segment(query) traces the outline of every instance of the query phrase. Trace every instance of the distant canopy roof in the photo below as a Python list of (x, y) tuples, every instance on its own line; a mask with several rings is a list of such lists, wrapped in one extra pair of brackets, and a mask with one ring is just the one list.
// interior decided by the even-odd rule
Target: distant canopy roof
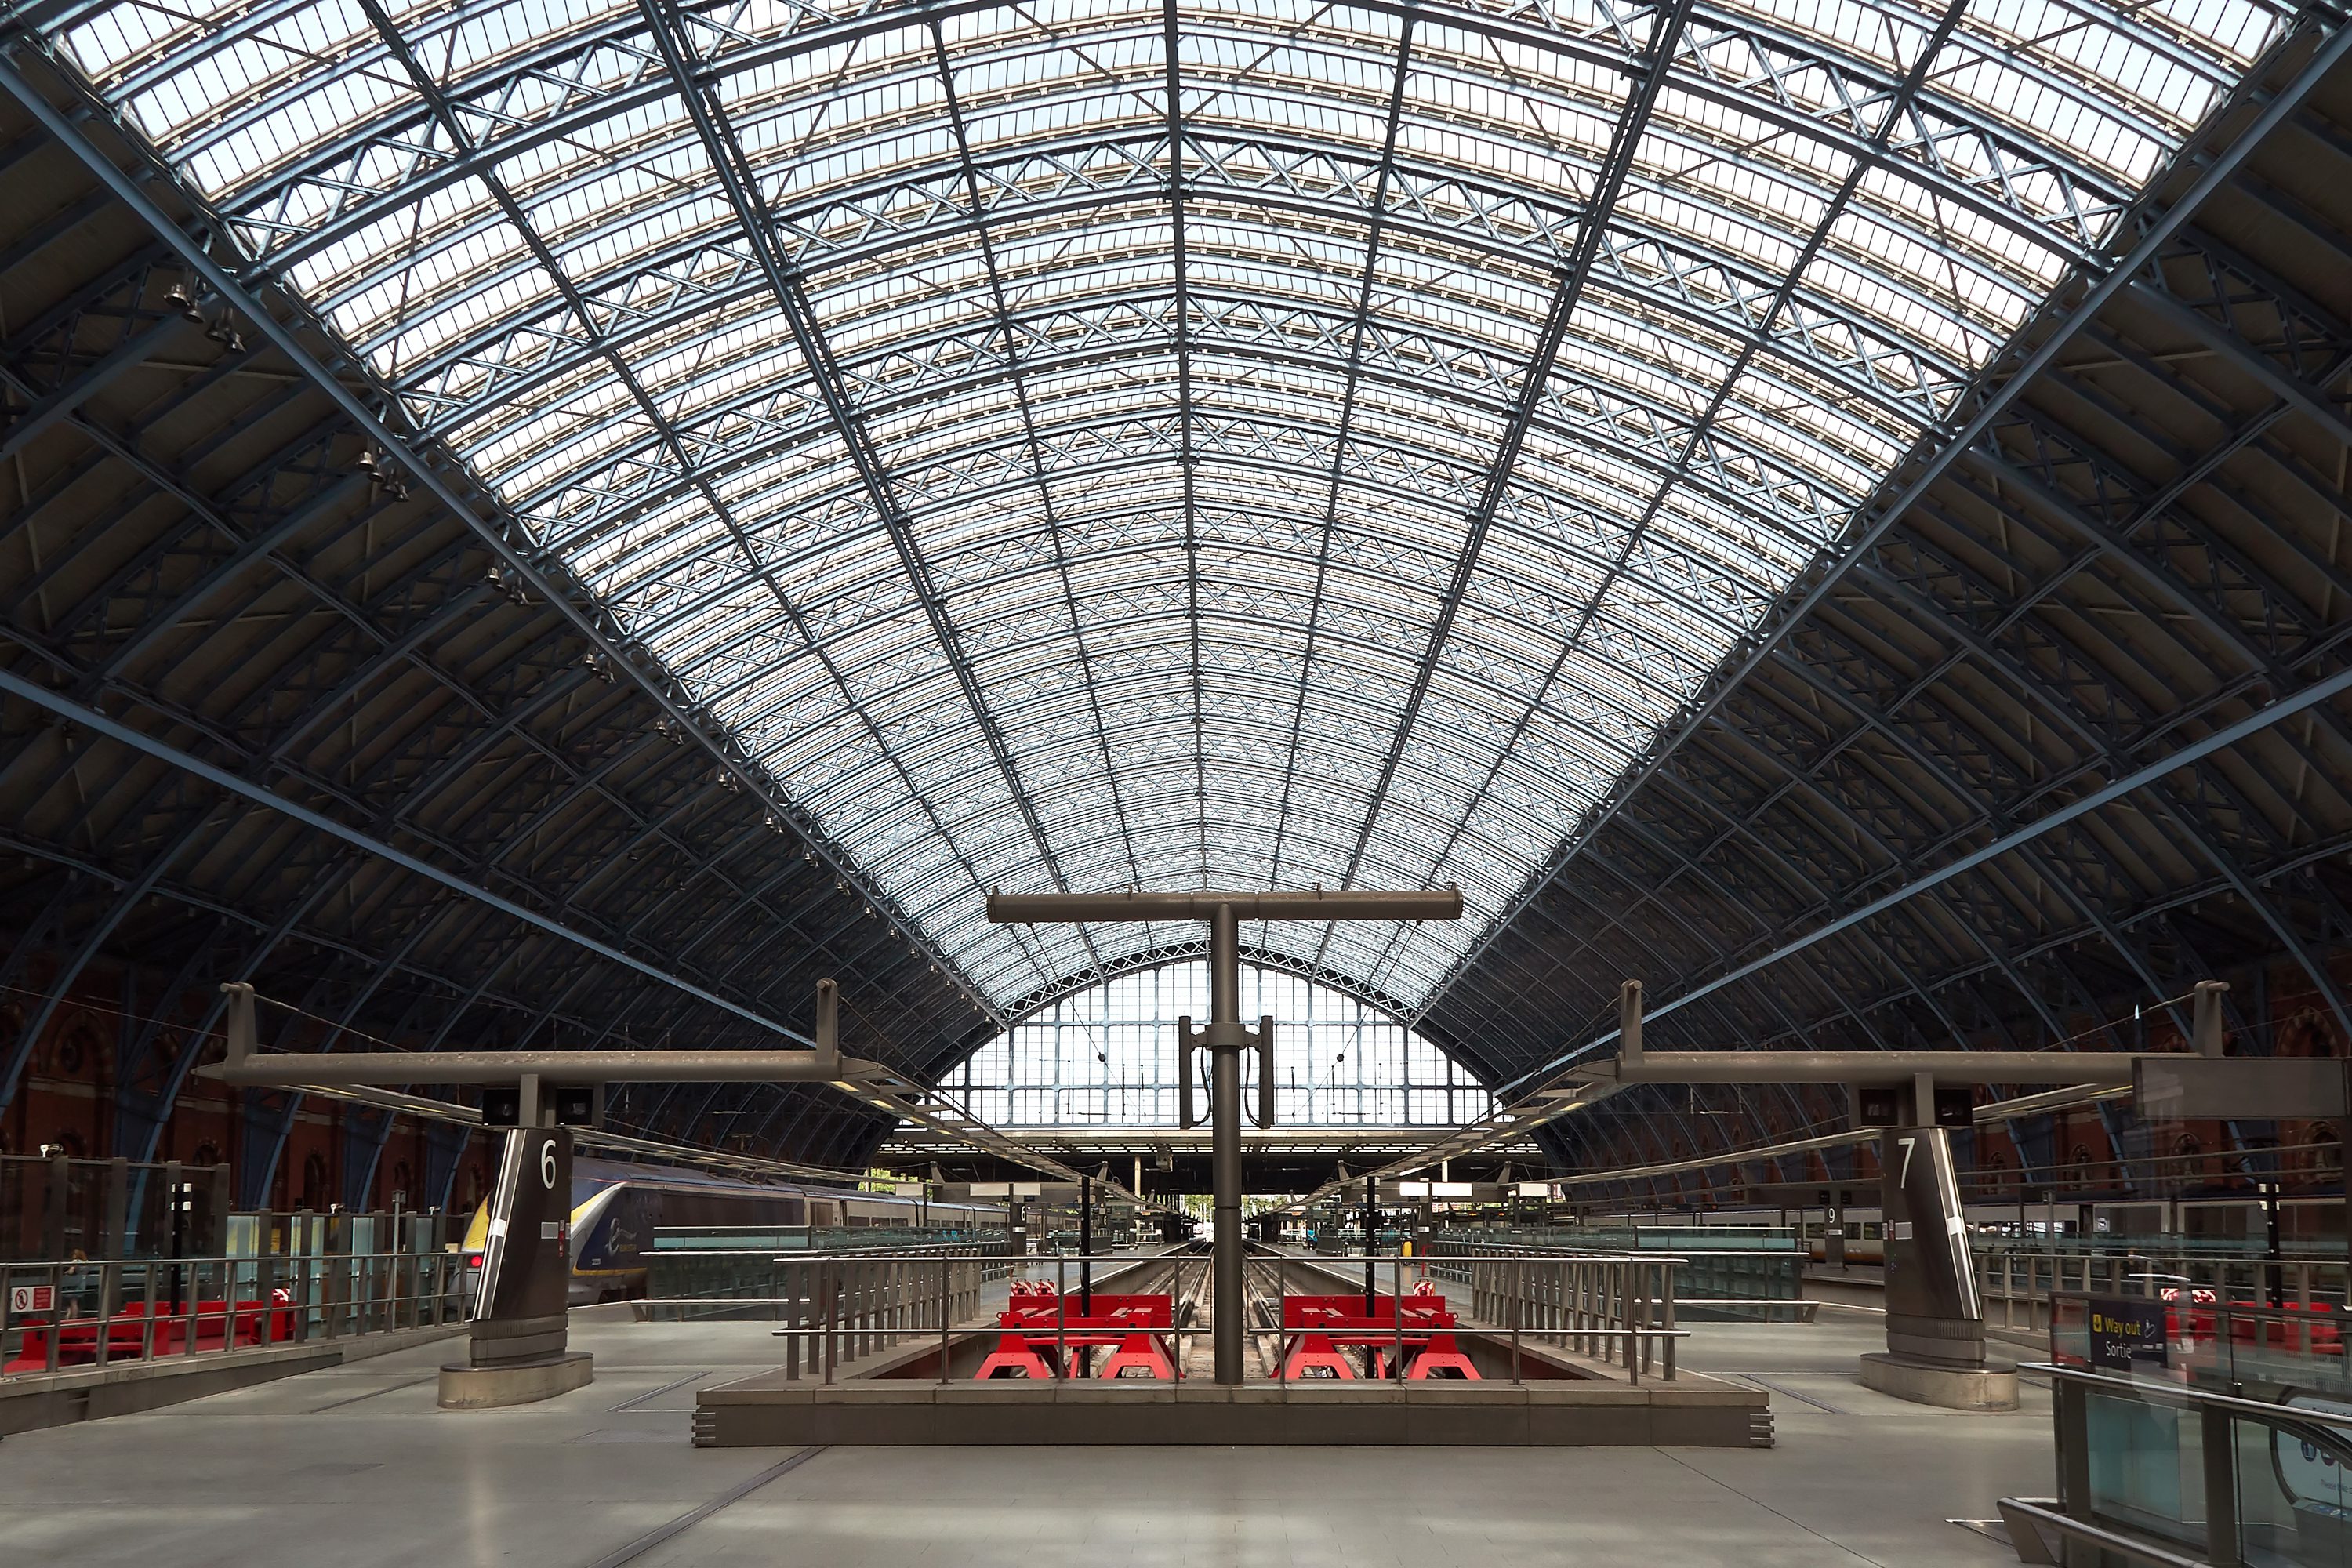
[(1471, 914), (1448, 926), (1268, 927), (1250, 942), (1412, 1005), (1425, 998), (1590, 805), (1913, 446), (1939, 433), (1967, 385), (2284, 26), (2290, 8), (2256, 0), (1647, 5), (1204, 3), (823, 4), (130, 0), (27, 6), (56, 44), (222, 216), (255, 281), (287, 285), (349, 342), (421, 433), (459, 457), (982, 989), (1004, 1002), (1191, 931), (988, 927), (984, 889), (1461, 884)]

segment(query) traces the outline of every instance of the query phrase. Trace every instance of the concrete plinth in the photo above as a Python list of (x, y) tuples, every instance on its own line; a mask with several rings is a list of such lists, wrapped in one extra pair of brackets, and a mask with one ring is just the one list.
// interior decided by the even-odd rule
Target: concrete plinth
[(589, 1384), (593, 1380), (593, 1358), (585, 1352), (569, 1352), (551, 1358), (505, 1365), (444, 1364), (439, 1374), (438, 1405), (445, 1409), (483, 1409), (536, 1403)]
[(1901, 1358), (1886, 1352), (1874, 1352), (1860, 1357), (1860, 1382), (1865, 1386), (1907, 1401), (1962, 1411), (1998, 1412), (2016, 1410), (2019, 1406), (2017, 1371), (2012, 1363), (1989, 1363), (1979, 1367), (1963, 1367)]
[(1770, 1447), (1773, 1435), (1765, 1394), (1698, 1377), (1669, 1384), (1429, 1382), (1408, 1386), (1371, 1382), (1220, 1385), (1195, 1379), (1171, 1384), (1138, 1380), (929, 1383), (875, 1379), (814, 1385), (772, 1373), (702, 1390), (698, 1394), (692, 1436), (697, 1447), (913, 1446), (1237, 1446), (1574, 1447), (1615, 1446)]

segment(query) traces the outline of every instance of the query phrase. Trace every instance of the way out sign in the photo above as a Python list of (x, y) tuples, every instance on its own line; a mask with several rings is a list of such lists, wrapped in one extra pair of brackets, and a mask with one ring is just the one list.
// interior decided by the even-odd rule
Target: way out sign
[(55, 1287), (50, 1285), (9, 1287), (7, 1310), (10, 1318), (31, 1314), (48, 1314), (55, 1310)]
[(2089, 1331), (2089, 1363), (2093, 1368), (2129, 1373), (2137, 1365), (2164, 1367), (2168, 1363), (2166, 1311), (2162, 1303), (2144, 1300), (2094, 1298), (2087, 1302), (2087, 1325)]

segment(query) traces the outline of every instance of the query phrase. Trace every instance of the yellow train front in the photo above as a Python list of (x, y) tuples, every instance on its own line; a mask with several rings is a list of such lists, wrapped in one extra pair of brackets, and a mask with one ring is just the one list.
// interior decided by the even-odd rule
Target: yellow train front
[[(729, 1235), (776, 1236), (780, 1251), (830, 1245), (841, 1231), (893, 1228), (930, 1239), (957, 1240), (1005, 1221), (1002, 1205), (924, 1199), (813, 1184), (756, 1183), (694, 1170), (580, 1158), (573, 1162), (570, 1239), (570, 1303), (576, 1306), (630, 1299), (646, 1294), (646, 1255), (655, 1249), (656, 1231), (715, 1240)], [(488, 1204), (475, 1210), (465, 1234), (466, 1286), (469, 1298), (488, 1238)]]

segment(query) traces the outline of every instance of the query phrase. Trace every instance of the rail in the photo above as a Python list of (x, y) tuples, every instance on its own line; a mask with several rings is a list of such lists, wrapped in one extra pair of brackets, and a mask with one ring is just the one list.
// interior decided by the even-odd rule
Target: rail
[[(988, 1328), (988, 1313), (1003, 1306), (984, 1289), (992, 1281), (1042, 1278), (1046, 1258), (972, 1243), (945, 1247), (873, 1247), (752, 1257), (737, 1251), (701, 1253), (682, 1249), (649, 1255), (649, 1296), (634, 1304), (642, 1316), (661, 1321), (725, 1318), (778, 1321), (787, 1377), (819, 1373), (828, 1384), (846, 1363), (922, 1339), (939, 1341), (943, 1378), (954, 1336)], [(1081, 1289), (1092, 1288), (1095, 1264), (1135, 1265), (1176, 1263), (1180, 1255), (1160, 1254), (1052, 1255), (1058, 1292), (1076, 1279)], [(719, 1277), (697, 1273), (698, 1264), (718, 1266)]]
[[(1209, 1255), (1187, 1244), (1158, 1252), (1035, 1255), (989, 1251), (978, 1247), (774, 1255), (759, 1258), (761, 1289), (739, 1274), (726, 1294), (652, 1294), (634, 1304), (643, 1316), (667, 1321), (724, 1317), (776, 1321), (788, 1379), (815, 1376), (830, 1384), (848, 1363), (903, 1346), (937, 1343), (939, 1381), (950, 1382), (956, 1339), (996, 1331), (1006, 1300), (983, 1289), (990, 1281), (1052, 1282), (1057, 1300), (1166, 1268), (1174, 1321), (1166, 1331), (1181, 1368), (1188, 1347), (1208, 1330), (1197, 1309), (1208, 1288)], [(1296, 1256), (1255, 1249), (1248, 1261), (1279, 1290), (1286, 1266), (1333, 1271), (1385, 1268), (1390, 1294), (1400, 1299), (1424, 1279), (1463, 1284), (1472, 1310), (1461, 1331), (1508, 1342), (1511, 1381), (1521, 1382), (1527, 1345), (1549, 1345), (1623, 1371), (1629, 1382), (1676, 1379), (1676, 1342), (1689, 1332), (1677, 1325), (1672, 1296), (1673, 1256), (1655, 1254), (1605, 1256), (1555, 1254), (1439, 1258)], [(1245, 1305), (1244, 1336), (1256, 1342), (1262, 1369), (1265, 1345), (1290, 1331)], [(1066, 1328), (1056, 1320), (1055, 1378), (1082, 1376), (1067, 1356)], [(1399, 1366), (1408, 1327), (1393, 1324)]]
[(2344, 1257), (2265, 1257), (2206, 1249), (2115, 1247), (2111, 1250), (2070, 1250), (1981, 1245), (1973, 1248), (1979, 1292), (1989, 1324), (2005, 1328), (2038, 1331), (2051, 1326), (2051, 1301), (2070, 1292), (2101, 1296), (2151, 1295), (2164, 1288), (2210, 1290), (2223, 1298), (2242, 1297), (2300, 1311), (2346, 1301), (2347, 1266)]
[[(1675, 1266), (1673, 1280), (1676, 1315), (1713, 1320), (1759, 1318), (1769, 1321), (1783, 1313), (1809, 1316), (1814, 1306), (1802, 1294), (1804, 1255), (1790, 1242), (1780, 1246), (1746, 1247), (1728, 1245), (1738, 1235), (1727, 1228), (1703, 1233), (1693, 1227), (1674, 1227), (1674, 1239), (1693, 1245), (1668, 1246), (1662, 1237), (1641, 1238), (1639, 1232), (1622, 1228), (1584, 1236), (1547, 1226), (1548, 1233), (1530, 1242), (1517, 1232), (1496, 1241), (1458, 1232), (1435, 1234), (1427, 1244), (1433, 1248), (1449, 1245), (1495, 1253), (1671, 1258)], [(1630, 1237), (1635, 1244), (1617, 1244)]]
[(467, 1313), (461, 1257), (437, 1251), (376, 1254), (313, 1253), (169, 1259), (132, 1258), (0, 1262), (0, 1378), (312, 1342), (463, 1322)]
[(1664, 1380), (1675, 1380), (1677, 1330), (1676, 1277), (1685, 1259), (1675, 1254), (1588, 1252), (1563, 1247), (1529, 1250), (1461, 1240), (1433, 1239), (1425, 1257), (1432, 1277), (1468, 1286), (1470, 1316), (1490, 1323), (1507, 1325), (1513, 1336), (1515, 1364), (1519, 1336), (1527, 1335), (1609, 1364), (1622, 1364), (1631, 1382), (1662, 1370)]

